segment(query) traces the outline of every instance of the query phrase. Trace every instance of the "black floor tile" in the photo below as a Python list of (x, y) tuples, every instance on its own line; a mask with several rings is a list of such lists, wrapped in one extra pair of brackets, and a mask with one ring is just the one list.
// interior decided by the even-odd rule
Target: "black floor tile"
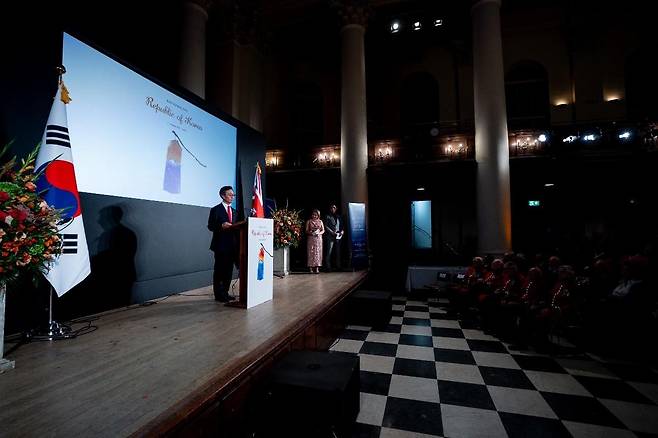
[(347, 339), (364, 341), (367, 337), (369, 332), (364, 330), (358, 330), (346, 329), (341, 333), (340, 338), (343, 339)]
[(380, 432), (381, 428), (379, 426), (375, 426), (361, 423), (355, 423), (353, 424), (350, 436), (353, 438), (377, 438), (380, 436)]
[(641, 365), (619, 364), (605, 364), (605, 367), (612, 371), (617, 376), (626, 381), (632, 381), (658, 384), (658, 374), (648, 367)]
[(529, 437), (536, 438), (569, 438), (571, 435), (560, 420), (523, 415), (503, 412), (498, 412), (499, 415), (508, 434), (509, 438), (525, 438)]
[(433, 341), (431, 336), (414, 335), (404, 334), (400, 334), (399, 345), (409, 345), (418, 346), (433, 347)]
[(553, 358), (539, 356), (517, 355), (513, 355), (515, 360), (523, 370), (540, 371), (556, 373), (567, 373)]
[(608, 399), (632, 402), (638, 403), (653, 404), (653, 402), (647, 398), (634, 388), (625, 382), (620, 380), (583, 376), (574, 376), (592, 395), (598, 398)]
[(401, 331), (401, 325), (397, 324), (389, 324), (381, 328), (380, 326), (377, 330), (377, 331), (391, 333), (400, 333)]
[(459, 323), (461, 328), (464, 329), (480, 329), (480, 325), (477, 321), (473, 320), (460, 320)]
[(435, 379), (437, 378), (436, 367), (435, 362), (417, 360), (400, 358), (396, 358), (394, 366), (393, 374)]
[(491, 367), (479, 366), (479, 369), (484, 381), (487, 385), (514, 388), (535, 390), (535, 388), (523, 371), (519, 370)]
[(391, 375), (389, 374), (365, 371), (360, 371), (360, 392), (375, 394), (387, 396), (390, 387)]
[(439, 398), (441, 403), (483, 409), (495, 410), (495, 406), (485, 385), (438, 380), (439, 392)]
[(384, 356), (395, 357), (397, 350), (397, 344), (392, 344), (373, 342), (368, 342), (366, 341), (361, 348), (360, 354), (364, 354), (379, 355)]
[(426, 326), (430, 326), (431, 321), (428, 319), (412, 318), (406, 317), (404, 318), (403, 319), (403, 325)]
[(402, 317), (404, 316), (404, 311), (402, 310), (392, 310), (391, 312), (391, 316), (395, 316)]
[(406, 305), (406, 300), (397, 300), (393, 299), (392, 302), (392, 304), (399, 305)]
[(430, 319), (443, 320), (457, 320), (457, 316), (452, 314), (444, 313), (430, 312)]
[(595, 398), (564, 394), (550, 393), (542, 392), (542, 395), (557, 416), (562, 420), (572, 421), (621, 428), (626, 428), (610, 411)]
[(432, 335), (435, 336), (445, 337), (460, 338), (464, 338), (464, 335), (461, 329), (450, 328), (436, 327), (432, 327)]
[(406, 312), (407, 311), (427, 312), (429, 312), (428, 308), (427, 306), (407, 305), (405, 307)]
[(383, 427), (393, 428), (412, 432), (436, 435), (442, 435), (443, 432), (440, 405), (437, 403), (432, 403), (389, 397), (386, 405), (383, 422)]
[(435, 360), (438, 362), (444, 362), (475, 365), (475, 361), (471, 352), (469, 351), (456, 350), (450, 349), (434, 348)]
[(499, 353), (508, 353), (508, 352), (502, 343), (498, 341), (482, 340), (467, 339), (467, 343), (472, 351), (492, 352)]

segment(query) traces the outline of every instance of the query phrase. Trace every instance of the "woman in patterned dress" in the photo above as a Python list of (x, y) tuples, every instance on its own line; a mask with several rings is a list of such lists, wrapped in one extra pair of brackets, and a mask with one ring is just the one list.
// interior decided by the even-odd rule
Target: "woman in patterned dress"
[(311, 273), (319, 274), (319, 268), (322, 264), (322, 256), (323, 252), (322, 243), (322, 235), (324, 232), (324, 226), (321, 219), (319, 210), (315, 209), (311, 213), (311, 218), (306, 222), (307, 246), (307, 264)]

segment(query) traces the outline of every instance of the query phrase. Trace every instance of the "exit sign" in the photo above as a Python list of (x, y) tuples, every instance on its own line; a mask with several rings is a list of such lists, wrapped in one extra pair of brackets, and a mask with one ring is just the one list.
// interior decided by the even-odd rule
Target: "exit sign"
[(529, 200), (528, 202), (528, 206), (531, 207), (540, 207), (540, 201), (538, 200)]

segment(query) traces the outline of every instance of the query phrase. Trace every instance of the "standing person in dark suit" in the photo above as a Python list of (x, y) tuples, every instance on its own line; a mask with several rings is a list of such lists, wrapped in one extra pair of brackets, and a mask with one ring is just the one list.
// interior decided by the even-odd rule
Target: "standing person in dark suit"
[(219, 192), (222, 202), (211, 209), (208, 221), (208, 229), (213, 232), (210, 248), (214, 253), (215, 260), (213, 278), (213, 288), (215, 300), (221, 302), (228, 302), (233, 300), (233, 297), (229, 296), (228, 291), (232, 279), (233, 265), (238, 266), (239, 248), (237, 236), (235, 232), (232, 228), (232, 224), (237, 221), (237, 211), (231, 207), (235, 194), (232, 186), (223, 186)]
[(332, 261), (334, 269), (340, 269), (340, 242), (343, 235), (343, 225), (342, 218), (337, 213), (337, 208), (335, 204), (329, 206), (329, 213), (324, 217), (325, 237), (325, 246), (324, 267), (325, 271), (330, 272), (332, 268)]

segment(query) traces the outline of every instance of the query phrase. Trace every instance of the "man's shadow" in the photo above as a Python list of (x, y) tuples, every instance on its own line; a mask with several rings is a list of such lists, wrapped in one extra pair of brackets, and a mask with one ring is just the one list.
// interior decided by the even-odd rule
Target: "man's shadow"
[(132, 287), (136, 279), (135, 258), (137, 247), (137, 238), (134, 232), (121, 223), (123, 216), (123, 209), (118, 206), (108, 206), (99, 211), (99, 223), (104, 230), (97, 240), (98, 244), (96, 254), (91, 261), (91, 266), (96, 297), (95, 311), (99, 311), (131, 305)]

